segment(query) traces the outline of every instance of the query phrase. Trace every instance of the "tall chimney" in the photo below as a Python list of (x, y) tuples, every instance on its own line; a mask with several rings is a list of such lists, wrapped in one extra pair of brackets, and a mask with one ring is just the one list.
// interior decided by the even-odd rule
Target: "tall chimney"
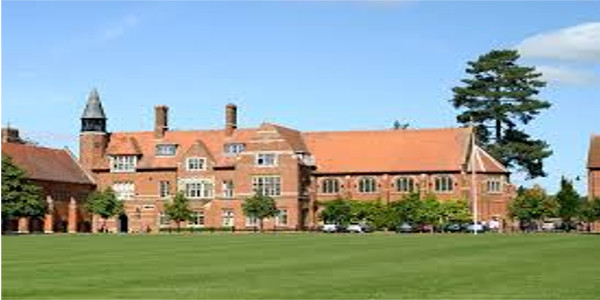
[(237, 127), (237, 106), (231, 103), (226, 106), (226, 124), (225, 128), (226, 134), (227, 136), (231, 136)]
[(154, 137), (157, 138), (163, 138), (165, 133), (168, 129), (168, 107), (163, 105), (159, 105), (161, 106), (155, 106), (155, 118)]

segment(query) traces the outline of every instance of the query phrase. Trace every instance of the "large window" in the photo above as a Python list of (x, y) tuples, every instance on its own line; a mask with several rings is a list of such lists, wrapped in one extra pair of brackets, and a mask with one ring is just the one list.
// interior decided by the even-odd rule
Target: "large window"
[(279, 196), (281, 193), (281, 181), (280, 176), (255, 176), (252, 178), (253, 188), (254, 192), (261, 195), (268, 196)]
[(339, 193), (340, 188), (340, 184), (338, 179), (332, 178), (327, 178), (322, 181), (321, 186), (321, 192), (324, 194), (334, 194)]
[(269, 166), (276, 166), (277, 164), (277, 154), (273, 153), (259, 153), (256, 155), (256, 159), (255, 164), (262, 167)]
[(276, 217), (276, 225), (279, 226), (287, 226), (288, 224), (288, 214), (286, 209), (280, 209), (277, 214)]
[(131, 200), (134, 198), (135, 192), (135, 187), (133, 182), (115, 182), (112, 187), (113, 191), (114, 191), (117, 198), (117, 199), (122, 200)]
[(501, 193), (502, 191), (502, 181), (501, 177), (497, 176), (493, 176), (489, 177), (486, 183), (487, 191), (488, 193), (492, 194), (497, 193)]
[(224, 150), (225, 154), (232, 155), (238, 154), (244, 151), (245, 149), (245, 144), (241, 143), (228, 143), (224, 145)]
[(396, 179), (396, 190), (399, 192), (410, 193), (415, 191), (415, 183), (413, 178), (411, 177), (399, 177), (397, 178)]
[(170, 181), (159, 181), (159, 196), (164, 198), (170, 196), (171, 192), (170, 193), (171, 186)]
[(195, 227), (201, 227), (205, 225), (205, 220), (204, 211), (195, 211), (191, 213), (191, 218), (188, 222), (188, 226)]
[(234, 197), (234, 187), (233, 180), (224, 180), (222, 184), (223, 198), (225, 198), (230, 199)]
[(436, 176), (434, 182), (434, 187), (436, 192), (449, 192), (453, 191), (454, 185), (454, 181), (452, 177), (447, 175), (442, 175), (440, 176)]
[(233, 227), (234, 225), (234, 211), (230, 209), (223, 209), (222, 212), (222, 226), (225, 227)]
[(170, 220), (168, 216), (165, 212), (161, 212), (159, 216), (159, 225), (162, 227), (166, 227), (170, 225)]
[(377, 183), (375, 178), (373, 177), (361, 177), (359, 180), (358, 187), (358, 191), (361, 193), (373, 193), (377, 192)]
[(200, 157), (191, 157), (186, 159), (186, 169), (189, 171), (198, 171), (205, 170), (206, 168), (206, 158)]
[(156, 145), (156, 149), (155, 150), (156, 156), (174, 156), (176, 152), (176, 145), (172, 144), (158, 144), (160, 145)]
[(185, 190), (184, 190), (186, 197), (191, 198), (199, 198), (206, 199), (213, 198), (213, 183), (209, 180), (206, 179), (202, 180), (192, 180), (194, 181), (187, 180), (184, 184)]
[(257, 227), (259, 224), (259, 219), (253, 216), (246, 216), (246, 227)]
[(135, 172), (136, 165), (137, 161), (137, 157), (133, 155), (121, 155), (117, 156), (111, 156), (110, 161), (111, 159), (111, 172)]

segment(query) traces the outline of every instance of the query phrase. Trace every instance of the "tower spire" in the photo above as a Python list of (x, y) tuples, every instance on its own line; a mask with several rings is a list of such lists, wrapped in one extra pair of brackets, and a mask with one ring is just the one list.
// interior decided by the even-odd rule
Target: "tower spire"
[(98, 92), (95, 87), (90, 93), (84, 110), (81, 118), (82, 122), (82, 132), (106, 132), (106, 118)]

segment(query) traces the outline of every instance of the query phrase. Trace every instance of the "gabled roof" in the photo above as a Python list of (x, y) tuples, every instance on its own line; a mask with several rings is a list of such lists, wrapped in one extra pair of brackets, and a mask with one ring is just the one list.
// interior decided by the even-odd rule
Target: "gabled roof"
[[(476, 172), (489, 173), (508, 173), (508, 170), (499, 162), (479, 146), (476, 146), (475, 159)], [(469, 154), (467, 170), (470, 173), (472, 169), (472, 165), (470, 161), (471, 157)]]
[[(316, 158), (317, 173), (358, 173), (381, 172), (425, 172), (448, 171), (457, 172), (462, 170), (463, 166), (468, 160), (468, 153), (471, 131), (467, 128), (445, 128), (441, 129), (423, 129), (360, 131), (322, 132), (307, 132), (302, 134), (311, 154)], [(506, 172), (504, 168), (500, 168), (489, 157), (481, 155), (484, 160), (481, 165), (485, 168), (485, 172)]]
[(2, 143), (2, 154), (11, 157), (14, 163), (25, 170), (29, 179), (74, 183), (85, 184), (94, 184), (93, 180), (81, 167), (68, 150), (64, 149), (56, 149), (37, 146), (29, 144), (7, 143)]
[(106, 119), (105, 115), (97, 90), (93, 89), (88, 97), (88, 101), (85, 108), (81, 118), (84, 119)]
[(591, 137), (590, 146), (588, 156), (588, 168), (591, 169), (599, 169), (600, 167), (600, 135), (595, 135)]
[(271, 124), (287, 142), (293, 150), (295, 152), (308, 152), (308, 149), (304, 142), (302, 135), (302, 133), (294, 129), (289, 128), (274, 124)]

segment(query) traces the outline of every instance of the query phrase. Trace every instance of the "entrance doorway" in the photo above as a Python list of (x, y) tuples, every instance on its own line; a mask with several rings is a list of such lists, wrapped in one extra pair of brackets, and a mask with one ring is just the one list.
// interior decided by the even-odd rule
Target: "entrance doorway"
[(119, 232), (122, 233), (127, 233), (128, 231), (128, 218), (126, 214), (123, 214), (119, 216)]

